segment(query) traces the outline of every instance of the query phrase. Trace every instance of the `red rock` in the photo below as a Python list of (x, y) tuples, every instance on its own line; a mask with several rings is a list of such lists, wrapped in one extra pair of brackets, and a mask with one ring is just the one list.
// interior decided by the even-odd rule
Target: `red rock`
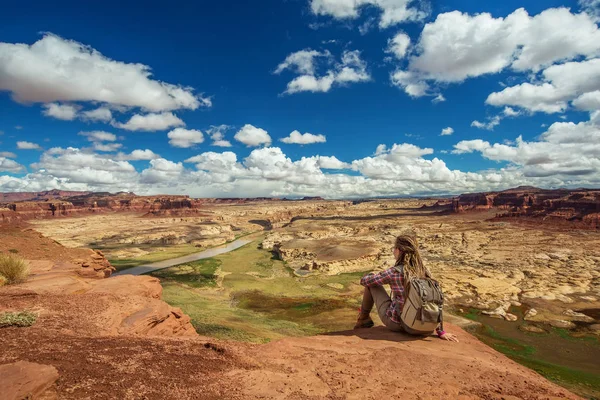
[(576, 189), (572, 190), (566, 189), (548, 190), (531, 187), (519, 187), (514, 189), (498, 192), (463, 194), (453, 200), (452, 207), (453, 212), (466, 212), (496, 209), (498, 219), (505, 218), (532, 219), (549, 222), (555, 225), (567, 224), (566, 227), (573, 227), (589, 229), (600, 229), (600, 190), (590, 189)]
[(57, 369), (54, 366), (38, 364), (24, 361), (20, 361), (10, 364), (0, 365), (0, 388), (2, 395), (2, 399), (8, 400), (37, 399), (52, 386), (59, 376)]

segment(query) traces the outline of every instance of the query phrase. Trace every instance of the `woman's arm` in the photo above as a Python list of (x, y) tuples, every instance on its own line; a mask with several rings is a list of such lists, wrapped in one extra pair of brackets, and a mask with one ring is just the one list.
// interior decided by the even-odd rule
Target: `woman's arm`
[(360, 283), (363, 286), (367, 287), (382, 286), (390, 283), (390, 269), (383, 271), (376, 274), (372, 273), (366, 275), (361, 278)]
[(456, 335), (449, 333), (445, 332), (441, 327), (442, 326), (438, 326), (436, 329), (436, 334), (437, 332), (438, 337), (444, 340), (455, 342), (459, 342), (458, 338)]

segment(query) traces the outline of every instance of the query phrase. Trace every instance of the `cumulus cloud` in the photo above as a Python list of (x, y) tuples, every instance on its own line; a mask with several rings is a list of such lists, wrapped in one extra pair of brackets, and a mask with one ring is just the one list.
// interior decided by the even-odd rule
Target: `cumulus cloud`
[(43, 115), (47, 116), (62, 120), (74, 120), (77, 116), (78, 111), (81, 107), (72, 105), (67, 104), (49, 103), (43, 105)]
[(39, 102), (43, 103), (84, 101), (111, 104), (130, 107), (137, 107), (154, 112), (188, 109), (194, 110), (200, 107), (211, 105), (211, 99), (194, 94), (191, 88), (159, 81), (152, 78), (151, 67), (136, 63), (126, 63), (110, 59), (89, 46), (48, 33), (32, 45), (17, 43), (0, 43), (0, 90), (10, 91), (15, 101), (23, 103)]
[(398, 59), (403, 59), (406, 55), (408, 51), (411, 41), (409, 36), (403, 32), (400, 32), (392, 38), (388, 40), (388, 44), (387, 51), (392, 54)]
[(3, 151), (0, 151), (0, 157), (9, 158), (17, 158), (17, 155), (15, 153)]
[(248, 147), (256, 147), (262, 145), (270, 145), (272, 140), (268, 132), (263, 129), (255, 127), (250, 124), (246, 124), (235, 134), (234, 139), (244, 144)]
[(320, 52), (312, 49), (306, 49), (298, 51), (287, 56), (283, 62), (279, 64), (274, 73), (279, 74), (285, 70), (290, 70), (299, 74), (306, 75), (315, 75), (315, 66), (317, 58), (323, 58), (328, 59), (332, 57), (329, 51)]
[(185, 123), (179, 118), (171, 112), (165, 112), (161, 113), (152, 113), (144, 115), (136, 114), (131, 117), (126, 123), (113, 123), (115, 127), (131, 131), (159, 131), (168, 129), (172, 127), (185, 126)]
[(600, 22), (600, 0), (578, 0), (578, 3), (583, 11), (592, 16), (598, 22)]
[(503, 115), (506, 117), (516, 117), (522, 115), (522, 112), (521, 112), (510, 107), (505, 107), (503, 111)]
[(370, 7), (374, 7), (380, 11), (379, 22), (380, 28), (385, 28), (406, 21), (418, 21), (423, 19), (428, 15), (428, 11), (423, 7), (423, 3), (413, 0), (310, 0), (310, 6), (313, 14), (318, 15), (330, 16), (336, 19), (345, 20), (358, 18), (363, 8)]
[(486, 122), (481, 122), (477, 120), (472, 121), (471, 126), (479, 129), (490, 130), (494, 130), (495, 127), (499, 125), (501, 120), (500, 116), (493, 116), (495, 117), (488, 118)]
[(156, 154), (151, 150), (147, 149), (143, 150), (137, 149), (128, 154), (122, 153), (117, 154), (114, 160), (121, 161), (130, 161), (151, 160), (162, 158), (157, 154)]
[[(557, 62), (566, 61), (581, 57), (594, 57), (600, 54), (600, 31), (597, 25), (588, 14), (572, 14), (568, 8), (554, 8), (548, 9), (535, 16), (529, 16), (526, 10), (521, 8), (505, 17), (494, 18), (490, 13), (471, 15), (457, 11), (439, 14), (434, 22), (426, 24), (416, 45), (417, 53), (410, 58), (408, 68), (405, 72), (405, 79), (395, 79), (392, 74), (392, 82), (406, 90), (406, 80), (409, 76), (413, 86), (424, 85), (428, 82), (444, 83), (461, 82), (468, 78), (497, 73), (507, 68), (520, 72), (532, 71), (536, 72)], [(428, 91), (421, 90), (421, 95), (429, 95)], [(415, 96), (414, 89), (410, 95)]]
[(448, 127), (441, 130), (441, 136), (452, 135), (454, 133), (454, 129), (452, 127)]
[(338, 159), (334, 156), (315, 156), (319, 168), (326, 169), (346, 169), (351, 168), (351, 164), (343, 162)]
[(213, 141), (211, 145), (219, 147), (231, 147), (231, 142), (225, 139), (225, 132), (233, 127), (224, 124), (216, 126), (212, 126), (206, 131)]
[(190, 130), (182, 128), (176, 128), (168, 133), (169, 143), (172, 147), (187, 148), (193, 147), (193, 146), (204, 142), (204, 136), (202, 132), (198, 130)]
[(39, 173), (67, 180), (72, 183), (91, 185), (95, 187), (109, 186), (111, 185), (115, 186), (126, 187), (128, 181), (132, 181), (137, 175), (135, 168), (126, 161), (118, 161), (92, 153), (85, 152), (80, 149), (74, 148), (54, 148), (43, 153), (38, 163), (32, 164), (33, 168), (40, 170)]
[(173, 182), (177, 180), (184, 172), (184, 167), (181, 162), (177, 163), (161, 158), (150, 160), (150, 167), (142, 171), (140, 175), (140, 182), (144, 184), (155, 184)]
[(112, 112), (109, 108), (105, 107), (99, 107), (99, 108), (92, 110), (81, 112), (80, 115), (81, 118), (86, 121), (97, 122), (104, 122), (106, 123), (112, 121), (113, 117)]
[(116, 151), (122, 147), (122, 144), (118, 143), (106, 143), (94, 142), (93, 145), (94, 150), (98, 151), (107, 152), (112, 152)]
[[(333, 86), (346, 86), (352, 83), (356, 83), (370, 81), (371, 77), (367, 70), (367, 63), (360, 58), (360, 52), (356, 50), (352, 51), (345, 50), (342, 54), (340, 62), (334, 62), (332, 56), (328, 51), (320, 52), (309, 49), (306, 49), (289, 55), (276, 69), (275, 73), (279, 74), (286, 70), (290, 70), (300, 75), (287, 84), (286, 94), (292, 94), (302, 92), (328, 92)], [(319, 74), (316, 68), (316, 58), (320, 58), (324, 60), (327, 68), (325, 72)]]
[(18, 141), (17, 144), (17, 148), (23, 150), (41, 150), (41, 146), (35, 143), (26, 141)]
[(97, 142), (108, 141), (113, 142), (117, 140), (117, 136), (114, 134), (108, 132), (102, 131), (83, 131), (78, 133), (78, 135), (86, 137), (89, 141), (93, 142)]
[(295, 130), (287, 137), (281, 138), (280, 141), (287, 144), (301, 144), (301, 145), (317, 143), (326, 143), (326, 138), (323, 134), (314, 135), (316, 134), (307, 133), (301, 134), (299, 131)]
[(24, 168), (24, 167), (15, 161), (9, 158), (5, 157), (0, 154), (0, 172), (5, 172), (16, 173), (20, 172), (25, 169)]
[[(568, 107), (569, 101), (574, 100), (580, 104), (585, 104), (585, 100), (576, 100), (587, 93), (600, 90), (600, 58), (577, 62), (570, 62), (546, 68), (542, 73), (542, 82), (533, 84), (528, 82), (506, 88), (499, 92), (491, 93), (485, 103), (495, 106), (517, 106), (533, 112), (557, 113), (565, 111)], [(588, 98), (595, 96), (591, 94)]]
[[(475, 172), (452, 171), (440, 158), (424, 159), (434, 150), (405, 143), (378, 147), (377, 155), (345, 163), (332, 156), (303, 157), (294, 161), (275, 146), (255, 149), (241, 161), (234, 152), (206, 152), (187, 159), (186, 163), (195, 165), (195, 169), (188, 169), (181, 163), (160, 158), (148, 150), (139, 150), (140, 154), (152, 155), (152, 160), (140, 173), (125, 159), (118, 159), (125, 155), (96, 154), (86, 150), (70, 148), (53, 148), (42, 154), (39, 162), (31, 165), (36, 170), (23, 176), (0, 175), (0, 191), (34, 191), (58, 188), (71, 190), (130, 191), (142, 194), (181, 193), (202, 197), (261, 196), (322, 196), (334, 198), (389, 196), (423, 194), (445, 194), (500, 189), (521, 185), (554, 186), (588, 186), (600, 183), (597, 167), (598, 149), (598, 133), (587, 123), (573, 124), (563, 122), (552, 126), (539, 142), (526, 143), (518, 139), (516, 143), (491, 144), (482, 140), (457, 144), (456, 150), (479, 152), (485, 157), (510, 163), (500, 168)], [(336, 171), (350, 167), (356, 173), (350, 174)], [(576, 146), (584, 150), (579, 153), (573, 150)], [(551, 174), (556, 166), (558, 173)]]
[(514, 144), (491, 144), (480, 139), (475, 140), (461, 141), (455, 145), (453, 153), (458, 154), (480, 152), (482, 156), (491, 160), (509, 162), (521, 168), (525, 177), (545, 177), (552, 176), (556, 178), (569, 179), (576, 177), (598, 179), (600, 175), (600, 127), (588, 122), (581, 122), (577, 124), (570, 122), (553, 123), (545, 133), (541, 135), (539, 141), (526, 142), (519, 136)]
[[(421, 97), (427, 95), (433, 95), (427, 82), (421, 78), (420, 74), (410, 71), (395, 70), (390, 77), (392, 84), (404, 90), (410, 97)], [(439, 96), (435, 98), (439, 100)]]

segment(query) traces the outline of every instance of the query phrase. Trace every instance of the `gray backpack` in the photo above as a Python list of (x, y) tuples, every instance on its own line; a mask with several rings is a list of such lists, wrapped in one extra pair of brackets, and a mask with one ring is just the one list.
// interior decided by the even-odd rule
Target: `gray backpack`
[[(429, 278), (415, 279), (410, 280), (406, 285), (404, 294), (405, 300), (402, 311), (398, 309), (398, 304), (396, 305), (398, 314), (401, 319), (401, 324), (407, 333), (417, 335), (428, 335), (434, 332), (439, 324), (443, 331), (443, 308), (444, 298), (443, 293), (439, 284), (436, 280)], [(401, 265), (396, 267), (397, 271), (403, 274), (403, 266)]]

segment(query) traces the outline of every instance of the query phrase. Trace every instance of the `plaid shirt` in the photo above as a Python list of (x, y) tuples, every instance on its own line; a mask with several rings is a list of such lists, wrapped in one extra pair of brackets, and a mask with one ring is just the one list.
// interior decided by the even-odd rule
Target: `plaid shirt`
[(392, 292), (391, 303), (385, 314), (394, 322), (400, 323), (400, 317), (397, 312), (396, 305), (398, 304), (400, 310), (402, 310), (405, 302), (404, 291), (404, 282), (403, 275), (397, 271), (395, 267), (392, 267), (376, 274), (372, 273), (368, 274), (361, 278), (360, 284), (366, 287), (382, 286), (385, 284), (389, 284)]

